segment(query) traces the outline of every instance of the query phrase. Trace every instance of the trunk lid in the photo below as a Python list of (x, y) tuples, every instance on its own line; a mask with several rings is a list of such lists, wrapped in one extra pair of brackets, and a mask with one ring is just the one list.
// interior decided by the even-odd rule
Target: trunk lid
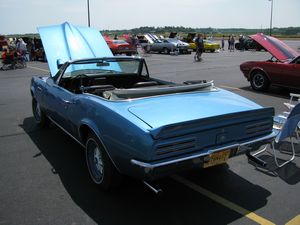
[(200, 93), (199, 92), (182, 94), (176, 94), (160, 97), (150, 98), (142, 102), (135, 104), (128, 108), (131, 113), (147, 124), (152, 128), (158, 128), (170, 124), (175, 124), (205, 118), (227, 114), (240, 112), (262, 108), (261, 106), (247, 99), (227, 91), (220, 89), (219, 91), (215, 91)]

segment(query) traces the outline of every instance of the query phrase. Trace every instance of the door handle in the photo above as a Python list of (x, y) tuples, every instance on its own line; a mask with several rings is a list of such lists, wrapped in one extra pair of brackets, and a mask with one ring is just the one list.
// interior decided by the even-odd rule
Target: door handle
[(37, 88), (38, 91), (42, 91), (43, 90), (39, 85)]

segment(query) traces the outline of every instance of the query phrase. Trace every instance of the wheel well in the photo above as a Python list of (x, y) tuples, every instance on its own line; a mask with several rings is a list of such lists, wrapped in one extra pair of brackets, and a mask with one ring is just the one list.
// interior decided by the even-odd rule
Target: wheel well
[(93, 131), (88, 125), (82, 124), (84, 125), (81, 125), (79, 130), (80, 134), (81, 141), (84, 146), (87, 140), (88, 135), (90, 132), (94, 132)]
[[(85, 145), (88, 137), (89, 133), (93, 133), (97, 136), (98, 135), (94, 132), (95, 131), (88, 126), (89, 125), (84, 124), (82, 125), (81, 125), (79, 129), (81, 141), (83, 145)], [(114, 161), (111, 157), (109, 153), (105, 147), (101, 140), (100, 141), (106, 153), (117, 170), (120, 172), (119, 168), (116, 165)]]

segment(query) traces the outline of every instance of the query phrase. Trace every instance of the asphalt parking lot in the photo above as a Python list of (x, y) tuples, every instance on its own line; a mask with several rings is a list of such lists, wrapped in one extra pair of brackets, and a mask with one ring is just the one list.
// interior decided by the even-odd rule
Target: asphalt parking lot
[[(300, 177), (300, 156), (291, 163), (280, 169), (261, 170), (248, 163), (246, 156), (240, 156), (229, 160), (228, 164), (203, 170), (194, 170), (164, 178), (154, 183), (164, 191), (163, 196), (156, 196), (139, 181), (127, 178), (119, 189), (108, 192), (100, 191), (89, 179), (82, 148), (54, 125), (47, 129), (41, 129), (36, 126), (31, 111), (31, 99), (29, 88), (31, 77), (35, 75), (45, 75), (49, 74), (47, 63), (37, 62), (29, 62), (27, 68), (8, 71), (0, 71), (0, 176), (0, 225), (39, 224), (101, 224), (105, 225), (122, 224), (138, 225), (143, 224), (173, 224), (177, 225), (198, 224), (214, 225), (219, 224), (284, 224), (293, 225), (300, 224), (300, 203), (299, 199)], [(289, 93), (297, 91), (273, 87), (267, 92), (254, 92), (239, 70), (240, 63), (250, 60), (266, 60), (270, 57), (269, 53), (252, 51), (236, 52), (221, 51), (217, 53), (204, 53), (202, 62), (194, 62), (192, 54), (175, 56), (154, 54), (145, 57), (152, 77), (178, 82), (196, 79), (214, 80), (215, 85), (248, 98), (264, 106), (272, 106), (278, 114), (285, 109), (283, 103), (289, 100)], [(287, 44), (296, 49), (300, 46), (300, 41), (286, 41)], [(295, 151), (300, 152), (299, 145)]]

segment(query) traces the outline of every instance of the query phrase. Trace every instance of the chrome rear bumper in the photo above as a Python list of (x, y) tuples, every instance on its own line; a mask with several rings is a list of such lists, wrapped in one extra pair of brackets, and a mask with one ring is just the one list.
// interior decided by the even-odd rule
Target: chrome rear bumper
[(173, 159), (161, 160), (158, 162), (143, 162), (135, 159), (131, 159), (131, 163), (135, 166), (143, 170), (144, 173), (150, 175), (152, 171), (156, 170), (163, 167), (176, 167), (176, 164), (180, 164), (188, 161), (192, 161), (195, 164), (203, 163), (204, 157), (208, 156), (213, 153), (229, 149), (236, 149), (230, 157), (232, 157), (256, 150), (261, 146), (271, 142), (276, 136), (276, 133), (273, 131), (272, 133), (266, 136), (261, 137), (254, 140), (237, 143), (216, 148), (207, 150), (203, 150), (199, 153), (194, 153), (194, 154)]

